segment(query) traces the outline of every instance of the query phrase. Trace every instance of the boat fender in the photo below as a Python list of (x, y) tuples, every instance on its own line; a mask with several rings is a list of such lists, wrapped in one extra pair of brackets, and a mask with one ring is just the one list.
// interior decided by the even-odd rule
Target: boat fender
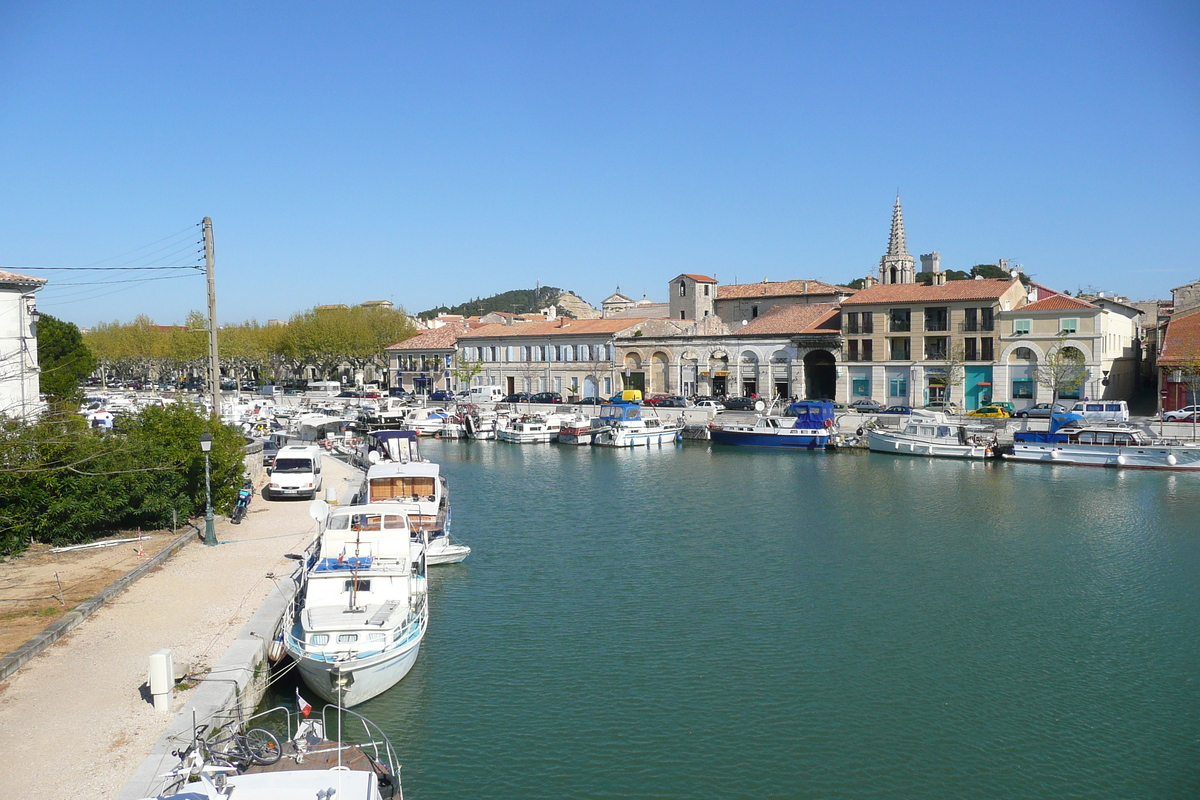
[(1126, 465), (1126, 457), (1123, 455), (1118, 455), (1116, 459), (1116, 463), (1121, 466)]
[(859, 427), (856, 431), (856, 435), (859, 437), (863, 436), (865, 431), (863, 427)]
[(280, 661), (283, 657), (286, 651), (283, 640), (281, 636), (272, 641), (268, 649), (268, 659), (273, 663)]
[(1166, 460), (1167, 464), (1174, 467), (1177, 463), (1177, 457), (1173, 454), (1168, 454)]
[(823, 424), (825, 428), (831, 428), (833, 425), (833, 420), (831, 419), (825, 419)]

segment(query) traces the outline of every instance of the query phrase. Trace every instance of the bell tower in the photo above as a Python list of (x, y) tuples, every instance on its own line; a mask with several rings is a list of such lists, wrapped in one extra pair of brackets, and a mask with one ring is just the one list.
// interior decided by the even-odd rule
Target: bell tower
[(887, 284), (914, 283), (916, 279), (915, 259), (907, 251), (905, 232), (900, 197), (897, 193), (894, 207), (887, 254), (881, 258), (879, 270), (880, 283)]

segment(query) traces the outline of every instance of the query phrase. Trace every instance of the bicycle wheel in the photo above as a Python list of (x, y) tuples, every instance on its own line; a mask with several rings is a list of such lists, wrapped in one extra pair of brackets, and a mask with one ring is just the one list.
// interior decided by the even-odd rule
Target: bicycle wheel
[(282, 755), (282, 750), (279, 740), (274, 734), (267, 730), (259, 728), (250, 728), (242, 736), (243, 745), (255, 763), (265, 766), (272, 765), (279, 761)]

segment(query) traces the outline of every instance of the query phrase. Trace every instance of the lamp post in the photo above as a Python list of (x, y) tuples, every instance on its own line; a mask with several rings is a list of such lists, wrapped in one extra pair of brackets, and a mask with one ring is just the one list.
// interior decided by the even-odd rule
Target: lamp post
[(205, 472), (206, 506), (205, 528), (204, 545), (209, 546), (214, 546), (218, 544), (215, 536), (214, 521), (211, 499), (210, 472), (210, 459), (209, 455), (212, 445), (212, 436), (207, 430), (200, 435), (200, 445), (205, 457)]

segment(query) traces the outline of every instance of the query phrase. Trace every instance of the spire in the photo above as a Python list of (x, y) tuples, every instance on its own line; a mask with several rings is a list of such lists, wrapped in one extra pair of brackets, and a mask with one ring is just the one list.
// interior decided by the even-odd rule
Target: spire
[(887, 254), (891, 256), (908, 255), (899, 193), (897, 193), (893, 213), (889, 243)]

